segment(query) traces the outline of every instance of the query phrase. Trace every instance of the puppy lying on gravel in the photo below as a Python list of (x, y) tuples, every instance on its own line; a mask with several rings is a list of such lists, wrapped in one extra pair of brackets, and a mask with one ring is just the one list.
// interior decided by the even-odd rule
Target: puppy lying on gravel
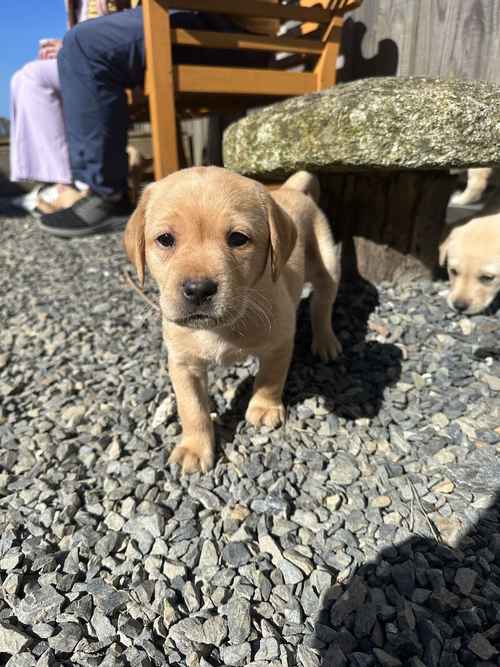
[(261, 184), (217, 167), (183, 169), (148, 187), (127, 225), (124, 242), (129, 259), (135, 267), (142, 285), (146, 264), (159, 286), (164, 335), (169, 354), (169, 367), (183, 430), (182, 438), (170, 457), (170, 462), (182, 464), (183, 472), (208, 471), (214, 464), (214, 432), (209, 412), (207, 369), (208, 363), (231, 363), (251, 355), (258, 357), (260, 364), (246, 418), (251, 424), (277, 427), (285, 418), (282, 394), (293, 350), (297, 307), (305, 281), (311, 281), (314, 289), (311, 304), (313, 351), (325, 361), (334, 359), (342, 349), (332, 330), (331, 316), (338, 285), (337, 255), (327, 219), (316, 204), (320, 187), (315, 177), (305, 172), (297, 173), (270, 195)]
[(465, 224), (454, 227), (440, 247), (439, 261), (442, 266), (446, 263), (451, 285), (448, 297), (448, 303), (454, 310), (469, 315), (478, 313), (486, 309), (492, 302), (500, 289), (500, 212), (495, 214), (472, 219)]

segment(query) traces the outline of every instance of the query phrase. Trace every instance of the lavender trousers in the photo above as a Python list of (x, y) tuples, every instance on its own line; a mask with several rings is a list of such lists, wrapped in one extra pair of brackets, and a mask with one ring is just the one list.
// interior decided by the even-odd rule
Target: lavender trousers
[(28, 63), (14, 74), (11, 81), (11, 181), (29, 180), (51, 183), (72, 183), (72, 177), (62, 107), (57, 60), (38, 60)]

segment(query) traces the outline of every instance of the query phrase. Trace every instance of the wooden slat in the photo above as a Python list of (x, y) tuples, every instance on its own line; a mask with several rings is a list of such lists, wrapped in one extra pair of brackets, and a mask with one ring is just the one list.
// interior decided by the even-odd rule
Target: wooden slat
[[(352, 16), (353, 22), (344, 35), (346, 50), (346, 63), (343, 79), (392, 74), (398, 76), (418, 76), (480, 80), (500, 84), (500, 0), (393, 0), (378, 2), (366, 0)], [(362, 34), (362, 49), (359, 42)]]
[(206, 115), (215, 113), (232, 114), (238, 114), (252, 107), (261, 107), (273, 102), (283, 99), (283, 97), (278, 96), (274, 97), (269, 95), (257, 97), (253, 95), (249, 97), (242, 95), (200, 93), (196, 94), (183, 93), (178, 95), (177, 100), (177, 109), (179, 118), (198, 118)]
[[(330, 12), (331, 18), (329, 24), (331, 25), (332, 19), (336, 19), (337, 23), (341, 25), (343, 20), (343, 15), (347, 12), (355, 9), (360, 6), (363, 0), (300, 0), (300, 6), (303, 7), (310, 8), (319, 4), (326, 10)], [(306, 35), (313, 33), (317, 30), (319, 26), (318, 23), (308, 22), (307, 23), (303, 23), (300, 29), (301, 34)], [(327, 42), (327, 39), (322, 40)]]
[(323, 47), (321, 41), (301, 39), (292, 39), (276, 37), (269, 37), (239, 33), (220, 33), (212, 31), (173, 29), (173, 44), (196, 46), (204, 48), (215, 48), (253, 50), (276, 52), (297, 53), (321, 55)]
[(257, 1), (248, 3), (243, 0), (153, 0), (167, 9), (184, 9), (217, 13), (239, 16), (246, 16), (264, 18), (275, 18), (283, 20), (293, 20), (303, 22), (308, 21), (318, 23), (329, 23), (331, 16), (330, 11), (317, 7), (308, 8), (265, 3)]
[[(148, 91), (151, 120), (155, 178), (159, 179), (179, 169), (177, 133), (175, 105), (175, 95), (171, 43), (169, 38), (170, 32), (170, 22), (168, 11), (154, 0), (145, 0), (143, 4), (147, 70)], [(159, 25), (163, 26), (163, 30), (156, 29)]]
[(269, 70), (221, 67), (213, 67), (207, 68), (202, 66), (181, 65), (173, 67), (176, 84), (176, 90), (181, 93), (211, 93), (252, 95), (289, 96), (305, 94), (316, 90), (316, 77), (314, 73), (285, 72)]
[[(328, 8), (334, 11), (345, 13), (345, 12), (352, 11), (358, 8), (362, 4), (363, 0), (330, 0)], [(318, 0), (315, 1), (318, 2)]]

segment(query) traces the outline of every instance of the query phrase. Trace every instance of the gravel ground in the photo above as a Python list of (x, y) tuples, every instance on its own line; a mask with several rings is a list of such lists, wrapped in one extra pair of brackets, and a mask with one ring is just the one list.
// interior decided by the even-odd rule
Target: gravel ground
[(210, 474), (183, 478), (166, 460), (180, 433), (157, 315), (125, 285), (120, 273), (125, 264), (119, 232), (67, 242), (43, 235), (29, 218), (0, 219), (1, 312), (0, 367), (0, 664), (12, 667), (62, 665), (314, 667), (500, 666), (500, 506), (494, 498), (500, 479), (500, 352), (497, 313), (461, 320), (444, 305), (445, 283), (342, 287), (336, 308), (335, 328), (344, 346), (345, 356), (328, 366), (315, 361), (309, 352), (310, 334), (305, 309), (300, 311), (296, 351), (286, 390), (289, 418), (285, 429), (257, 431), (242, 421), (254, 363), (214, 370), (210, 379), (218, 423), (218, 463)]

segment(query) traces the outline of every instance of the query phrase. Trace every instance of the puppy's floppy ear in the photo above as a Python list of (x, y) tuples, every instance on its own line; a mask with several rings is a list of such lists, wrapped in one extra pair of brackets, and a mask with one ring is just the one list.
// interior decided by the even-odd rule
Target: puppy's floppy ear
[(443, 267), (444, 267), (445, 264), (447, 259), (447, 255), (449, 242), (449, 237), (448, 237), (440, 244), (439, 249), (439, 265)]
[(144, 284), (145, 260), (145, 239), (144, 235), (145, 215), (146, 207), (150, 192), (149, 186), (144, 191), (135, 210), (132, 215), (128, 220), (124, 234), (124, 246), (129, 260), (136, 270), (141, 288)]
[(268, 222), (270, 237), (270, 247), (271, 273), (273, 282), (277, 281), (296, 244), (297, 236), (297, 232), (296, 227), (293, 221), (286, 211), (270, 196), (266, 192)]
[(453, 234), (456, 228), (452, 228), (447, 234), (443, 239), (439, 247), (439, 262), (440, 266), (444, 266), (446, 264), (449, 246), (452, 239)]

